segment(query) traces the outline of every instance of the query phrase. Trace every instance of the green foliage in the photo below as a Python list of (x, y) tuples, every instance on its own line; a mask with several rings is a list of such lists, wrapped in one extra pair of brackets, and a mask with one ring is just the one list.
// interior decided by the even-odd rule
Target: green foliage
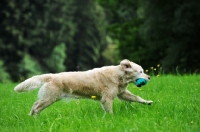
[(117, 48), (118, 48), (117, 45), (117, 39), (116, 41), (114, 40), (109, 36), (105, 37), (108, 39), (106, 39), (108, 44), (107, 48), (103, 51), (102, 55), (106, 58), (106, 62), (104, 62), (108, 65), (119, 64), (119, 54)]
[(173, 72), (177, 67), (179, 70), (179, 72), (199, 72), (200, 62), (199, 63), (200, 56), (199, 52), (200, 44), (199, 34), (200, 28), (200, 20), (199, 16), (200, 12), (200, 8), (198, 6), (200, 3), (198, 0), (193, 0), (189, 1), (185, 0), (179, 2), (171, 0), (167, 1), (157, 1), (159, 0), (148, 1), (144, 0), (140, 1), (125, 0), (127, 1), (114, 0), (103, 1), (98, 1), (105, 9), (107, 17), (109, 24), (107, 30), (109, 35), (113, 40), (118, 40), (118, 44), (119, 56), (120, 59), (127, 58), (136, 62), (140, 64), (145, 68), (149, 68), (150, 66), (154, 66), (161, 63), (165, 72)]
[(143, 40), (140, 36), (139, 33), (138, 28), (139, 24), (140, 26), (141, 20), (137, 19), (135, 21), (125, 22), (122, 24), (113, 24), (109, 29), (109, 31), (116, 33), (114, 37), (122, 41), (118, 41), (119, 56), (119, 60), (124, 59), (124, 58), (129, 59), (137, 63), (142, 64), (143, 64), (142, 61), (143, 61), (145, 57), (143, 54), (146, 54), (143, 52), (145, 48), (145, 44)]
[(106, 13), (106, 17), (110, 23), (112, 26), (112, 24), (121, 23), (129, 21), (131, 21), (134, 19), (132, 18), (137, 18), (137, 11), (136, 13), (137, 5), (137, 1), (127, 0), (122, 1), (120, 0), (98, 0), (99, 4), (103, 6)]
[(29, 77), (40, 74), (50, 72), (47, 70), (52, 69), (56, 72), (61, 72), (65, 71), (64, 61), (66, 58), (65, 52), (66, 48), (64, 42), (63, 44), (57, 45), (54, 49), (49, 58), (45, 59), (44, 61), (44, 65), (47, 65), (45, 66), (50, 68), (49, 69), (45, 69), (45, 67), (41, 67), (41, 66), (37, 60), (36, 60), (28, 54), (25, 54), (25, 55), (22, 61), (20, 62), (18, 67), (20, 68), (19, 71), (21, 74), (19, 75), (21, 75), (19, 79), (22, 80), (23, 80)]
[(73, 2), (76, 7), (77, 7), (73, 14), (74, 18), (73, 21), (76, 26), (76, 29), (73, 38), (73, 43), (68, 43), (67, 45), (67, 49), (66, 53), (68, 58), (66, 60), (65, 65), (67, 66), (67, 70), (69, 71), (80, 70), (87, 70), (92, 68), (101, 66), (104, 64), (105, 60), (103, 57), (102, 53), (106, 48), (107, 44), (106, 44), (105, 23), (104, 13), (102, 8), (98, 5), (96, 1), (92, 0), (87, 0), (83, 1), (77, 0)]
[(30, 0), (21, 1), (9, 0), (11, 1), (2, 0), (0, 6), (0, 19), (1, 17), (0, 26), (2, 27), (0, 31), (1, 36), (0, 41), (0, 58), (5, 61), (6, 70), (11, 76), (13, 81), (17, 81), (21, 75), (19, 74), (23, 74), (28, 71), (21, 71), (16, 73), (17, 69), (21, 69), (19, 64), (26, 54), (29, 54), (42, 68), (49, 72), (57, 72), (57, 67), (53, 68), (48, 66), (45, 62), (46, 59), (50, 57), (55, 47), (61, 43), (71, 43), (74, 30), (74, 26), (72, 22), (73, 14), (72, 0), (64, 1), (66, 0), (52, 1), (47, 0), (43, 1), (28, 1)]
[(150, 82), (141, 89), (136, 88), (133, 84), (129, 85), (129, 90), (133, 93), (142, 97), (145, 99), (152, 99), (154, 102), (151, 106), (134, 103), (124, 102), (118, 99), (114, 100), (114, 115), (105, 114), (100, 106), (100, 102), (91, 100), (72, 100), (67, 102), (63, 101), (57, 102), (43, 111), (41, 113), (37, 118), (31, 117), (27, 115), (32, 105), (37, 98), (37, 92), (38, 90), (26, 93), (19, 94), (14, 92), (13, 89), (16, 84), (8, 83), (0, 84), (1, 93), (0, 94), (1, 99), (0, 104), (0, 125), (1, 123), (0, 131), (5, 132), (15, 131), (20, 132), (29, 131), (27, 132), (45, 131), (53, 132), (55, 131), (80, 132), (96, 131), (105, 132), (109, 131), (122, 132), (128, 131), (141, 132), (192, 132), (198, 132), (200, 128), (200, 122), (199, 118), (200, 112), (199, 84), (200, 79), (200, 75), (178, 76), (167, 75), (167, 76), (152, 77)]
[[(76, 0), (64, 0), (52, 1), (46, 0), (42, 1), (38, 0), (34, 1), (24, 0), (26, 1), (5, 0), (0, 1), (0, 24), (1, 28), (0, 33), (0, 57), (4, 62), (5, 70), (10, 74), (12, 81), (18, 81), (21, 76), (27, 77), (34, 74), (48, 72), (58, 72), (66, 70), (85, 70), (104, 65), (105, 59), (102, 54), (106, 47), (105, 18), (103, 9), (99, 6), (97, 2), (93, 0), (82, 1)], [(29, 67), (28, 63), (32, 63)]]
[(62, 44), (56, 46), (50, 56), (45, 60), (44, 61), (46, 65), (52, 69), (54, 69), (57, 74), (57, 72), (61, 72), (65, 71), (65, 67), (64, 62), (66, 58), (66, 53), (65, 55), (66, 50), (66, 46), (63, 42)]
[(175, 1), (171, 0), (166, 2), (154, 0), (155, 1), (142, 1), (142, 6), (144, 9), (144, 23), (141, 27), (141, 32), (144, 39), (146, 43), (148, 50), (149, 58), (156, 58), (152, 63), (156, 64), (157, 62), (161, 62), (163, 67), (166, 71), (170, 71), (176, 67), (178, 67), (179, 71), (194, 72), (197, 70), (199, 71), (200, 64), (198, 60), (200, 59), (199, 49), (200, 47), (199, 43), (200, 43), (199, 37), (200, 25), (199, 26), (200, 21), (199, 14), (200, 14), (200, 10), (198, 6), (200, 3), (200, 1), (196, 0), (192, 0), (190, 1), (184, 0), (180, 2)]
[(9, 80), (10, 78), (9, 74), (6, 72), (4, 67), (3, 62), (4, 61), (0, 60), (0, 82), (4, 82)]
[(44, 72), (41, 67), (38, 63), (38, 62), (34, 60), (35, 59), (28, 54), (25, 54), (21, 62), (17, 65), (20, 65), (18, 66), (19, 68), (18, 70), (20, 74), (19, 80), (16, 81), (21, 81), (27, 78), (28, 77), (34, 76), (35, 75), (40, 74)]
[(139, 28), (143, 22), (138, 16), (137, 13), (138, 4), (137, 1), (124, 1), (122, 2), (118, 0), (116, 1), (109, 0), (108, 3), (104, 1), (100, 1), (101, 4), (105, 9), (107, 13), (107, 17), (109, 21), (109, 26), (107, 27), (108, 33), (111, 37), (112, 39), (117, 40), (118, 60), (117, 62), (124, 58), (129, 59), (137, 63), (144, 65), (143, 61), (145, 57), (144, 54), (145, 45), (144, 41), (140, 35), (139, 32)]

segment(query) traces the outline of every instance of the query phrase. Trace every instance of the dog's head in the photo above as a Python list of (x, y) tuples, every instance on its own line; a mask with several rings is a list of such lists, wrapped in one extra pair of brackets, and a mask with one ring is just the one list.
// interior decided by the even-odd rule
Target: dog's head
[[(139, 87), (145, 84), (150, 80), (150, 76), (144, 73), (144, 72), (143, 68), (139, 65), (130, 61), (126, 59), (124, 60), (122, 60), (120, 64), (121, 67), (124, 72), (125, 72), (126, 78), (135, 84)], [(138, 84), (138, 82), (139, 80), (140, 81), (139, 83), (141, 84)], [(141, 81), (145, 80), (144, 81), (144, 82)]]

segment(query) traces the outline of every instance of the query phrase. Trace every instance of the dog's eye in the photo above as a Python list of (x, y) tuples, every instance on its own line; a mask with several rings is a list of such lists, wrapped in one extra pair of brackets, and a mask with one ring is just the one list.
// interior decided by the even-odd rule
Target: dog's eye
[(141, 70), (140, 73), (143, 73)]

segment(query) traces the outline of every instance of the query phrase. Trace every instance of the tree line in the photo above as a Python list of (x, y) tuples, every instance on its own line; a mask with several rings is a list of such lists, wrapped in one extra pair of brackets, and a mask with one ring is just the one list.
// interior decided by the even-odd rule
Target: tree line
[(105, 9), (108, 15), (109, 24), (108, 29), (109, 32), (112, 37), (117, 39), (117, 45), (119, 58), (128, 58), (138, 63), (147, 68), (159, 64), (163, 67), (164, 72), (169, 73), (173, 73), (176, 69), (181, 73), (200, 73), (200, 53), (199, 55), (200, 47), (200, 9), (198, 6), (200, 3), (200, 1), (196, 0), (187, 1), (189, 0), (176, 1), (170, 0), (166, 1), (152, 0), (151, 1), (141, 0), (134, 1), (128, 0), (124, 1), (118, 0), (112, 1), (114, 0), (103, 1), (99, 0), (101, 4)]
[(21, 0), (17, 1), (13, 0), (2, 0), (0, 3), (0, 24), (1, 28), (0, 33), (0, 65), (2, 73), (4, 73), (1, 80), (10, 76), (10, 79), (17, 82), (20, 78), (48, 72), (54, 73), (63, 71), (84, 70), (92, 68), (104, 64), (104, 59), (101, 53), (106, 47), (106, 34), (103, 8), (98, 5), (96, 1), (90, 0), (78, 1), (80, 0), (62, 0), (52, 1), (46, 0), (41, 1), (39, 0)]
[(161, 1), (155, 0), (151, 1), (139, 0), (134, 1), (130, 0), (123, 1), (119, 0), (86, 0), (82, 1), (78, 0), (61, 0), (53, 1), (45, 0), (41, 1), (37, 0), (21, 0), (17, 1), (13, 0), (1, 0), (0, 5), (0, 74), (1, 72), (0, 81), (8, 79), (15, 81), (34, 75), (49, 72), (53, 73), (65, 71), (86, 70), (96, 67), (113, 64), (118, 64), (121, 59), (127, 58), (141, 65), (146, 68), (160, 64), (167, 73), (177, 69), (181, 72), (199, 72), (200, 62), (200, 57), (199, 53), (200, 43), (199, 35), (200, 29), (200, 8), (198, 7), (200, 1), (196, 0), (186, 1), (188, 0), (176, 1)]

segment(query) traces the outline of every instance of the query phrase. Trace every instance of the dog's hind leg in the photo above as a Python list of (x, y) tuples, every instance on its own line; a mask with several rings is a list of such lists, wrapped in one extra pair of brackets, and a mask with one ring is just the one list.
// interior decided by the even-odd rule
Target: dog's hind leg
[(63, 93), (54, 87), (51, 87), (53, 86), (47, 88), (46, 85), (40, 89), (39, 94), (39, 100), (33, 104), (32, 108), (29, 114), (30, 115), (35, 115), (39, 114), (42, 110), (49, 106), (60, 99), (61, 99), (61, 93)]
[(34, 103), (34, 104), (29, 114), (30, 115), (37, 115), (44, 109), (52, 104), (58, 100), (54, 99), (46, 99), (44, 100), (40, 100)]
[(142, 99), (141, 97), (134, 95), (130, 92), (127, 90), (122, 93), (118, 95), (118, 98), (122, 100), (133, 102), (138, 102), (144, 104), (149, 104), (149, 105), (153, 103), (153, 101), (149, 100)]
[(29, 114), (30, 115), (37, 115), (44, 109), (52, 104), (58, 100), (54, 100), (50, 99), (49, 100), (45, 99), (46, 100), (40, 100), (34, 103), (34, 104)]
[(37, 106), (38, 102), (35, 102), (33, 105), (31, 110), (29, 114), (30, 116), (34, 115), (35, 111), (34, 110), (35, 107)]

